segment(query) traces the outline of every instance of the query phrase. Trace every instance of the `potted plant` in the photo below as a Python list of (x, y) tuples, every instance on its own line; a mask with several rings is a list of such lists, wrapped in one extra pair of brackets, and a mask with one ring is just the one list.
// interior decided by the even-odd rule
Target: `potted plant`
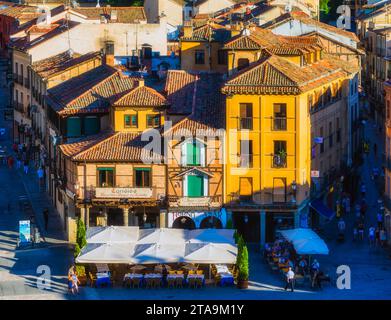
[(87, 277), (85, 267), (82, 265), (76, 265), (75, 268), (76, 274), (80, 282), (80, 286), (86, 286), (87, 284)]
[(249, 271), (248, 254), (247, 246), (246, 246), (242, 236), (238, 235), (238, 245), (237, 266), (238, 270), (237, 287), (240, 289), (244, 289), (248, 288)]

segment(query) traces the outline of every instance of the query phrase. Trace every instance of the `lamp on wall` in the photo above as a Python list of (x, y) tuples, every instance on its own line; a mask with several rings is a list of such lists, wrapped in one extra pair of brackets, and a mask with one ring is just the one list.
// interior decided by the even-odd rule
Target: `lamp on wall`
[(291, 186), (293, 193), (292, 203), (296, 203), (296, 198), (297, 184), (295, 180), (293, 180), (291, 184)]
[(143, 218), (143, 219), (144, 224), (147, 220), (147, 215), (144, 211)]
[(248, 217), (247, 213), (244, 217), (244, 222), (247, 224), (249, 220)]

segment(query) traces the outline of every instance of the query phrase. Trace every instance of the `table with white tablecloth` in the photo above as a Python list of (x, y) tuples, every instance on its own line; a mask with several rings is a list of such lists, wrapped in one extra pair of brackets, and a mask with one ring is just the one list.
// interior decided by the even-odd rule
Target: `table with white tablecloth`
[(96, 286), (98, 287), (104, 285), (104, 284), (108, 285), (112, 284), (110, 282), (110, 276), (109, 272), (99, 272), (97, 273), (96, 274)]

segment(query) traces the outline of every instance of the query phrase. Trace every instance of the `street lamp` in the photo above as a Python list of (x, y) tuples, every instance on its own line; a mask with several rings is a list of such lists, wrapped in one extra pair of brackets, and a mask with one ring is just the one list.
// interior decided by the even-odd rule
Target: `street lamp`
[(296, 198), (297, 184), (295, 180), (293, 180), (291, 184), (291, 186), (293, 193), (292, 203), (296, 203)]

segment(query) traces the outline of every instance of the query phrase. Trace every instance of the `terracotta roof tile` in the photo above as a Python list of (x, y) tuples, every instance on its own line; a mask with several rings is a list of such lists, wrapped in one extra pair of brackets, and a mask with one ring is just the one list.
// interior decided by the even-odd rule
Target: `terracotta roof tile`
[(62, 115), (81, 113), (100, 112), (108, 112), (110, 104), (124, 94), (137, 85), (139, 78), (125, 76), (119, 71), (106, 65), (102, 65), (82, 74), (48, 90), (47, 103), (56, 111)]
[(225, 27), (213, 22), (208, 23), (202, 25), (202, 26), (194, 28), (193, 33), (191, 37), (186, 37), (182, 36), (180, 41), (214, 41), (223, 42), (229, 39), (230, 37), (230, 31)]
[(189, 114), (192, 112), (193, 104), (194, 89), (195, 83), (197, 76), (188, 72), (180, 70), (169, 70), (167, 74), (165, 88), (164, 90), (167, 96), (170, 106), (168, 112), (172, 114)]
[(75, 53), (71, 54), (67, 51), (56, 55), (33, 63), (32, 68), (38, 75), (45, 79), (58, 74), (70, 68), (82, 63), (101, 57), (101, 52), (92, 52), (82, 55)]
[(228, 80), (222, 90), (226, 94), (230, 93), (245, 94), (299, 94), (346, 75), (351, 72), (357, 72), (356, 68), (342, 61), (338, 61), (334, 58), (327, 57), (317, 62), (307, 66), (301, 67), (285, 59), (274, 55), (270, 55), (262, 58), (258, 61)]
[[(198, 74), (188, 74), (189, 77), (193, 77), (195, 81), (194, 85), (191, 87), (193, 91), (190, 95), (194, 98), (194, 103), (192, 113), (183, 120), (174, 125), (171, 130), (167, 131), (165, 134), (173, 133), (183, 135), (189, 132), (194, 135), (196, 134), (197, 130), (203, 130), (206, 135), (215, 135), (216, 130), (221, 129), (225, 127), (225, 99), (220, 90), (220, 89), (223, 82), (221, 74), (205, 73)], [(186, 93), (190, 94), (187, 88)], [(180, 91), (183, 89), (179, 88), (177, 89)]]
[(60, 148), (63, 153), (74, 161), (88, 161), (113, 162), (117, 161), (126, 162), (140, 162), (153, 160), (155, 162), (159, 161), (163, 158), (160, 154), (154, 153), (150, 153), (145, 147), (149, 142), (141, 141), (141, 135), (137, 133), (125, 132), (111, 132), (107, 133), (104, 133), (72, 143), (68, 143), (60, 145)]
[(149, 87), (143, 85), (135, 88), (124, 94), (124, 95), (114, 102), (113, 106), (122, 106), (143, 107), (159, 107), (167, 105), (168, 103), (165, 97), (155, 90)]
[[(100, 20), (101, 16), (104, 16), (109, 22), (126, 23), (134, 23), (138, 20), (139, 21), (143, 21), (147, 20), (147, 18), (143, 7), (99, 7), (101, 8), (93, 7), (77, 7), (70, 10), (85, 17), (89, 20)], [(111, 20), (111, 14), (115, 11), (117, 14), (117, 20)]]
[(232, 38), (232, 39), (225, 43), (224, 48), (232, 50), (255, 50), (266, 49), (270, 52), (278, 55), (295, 54), (300, 55), (304, 53), (319, 50), (323, 47), (316, 36), (288, 36), (276, 35), (270, 30), (264, 29), (257, 27), (253, 27)]

